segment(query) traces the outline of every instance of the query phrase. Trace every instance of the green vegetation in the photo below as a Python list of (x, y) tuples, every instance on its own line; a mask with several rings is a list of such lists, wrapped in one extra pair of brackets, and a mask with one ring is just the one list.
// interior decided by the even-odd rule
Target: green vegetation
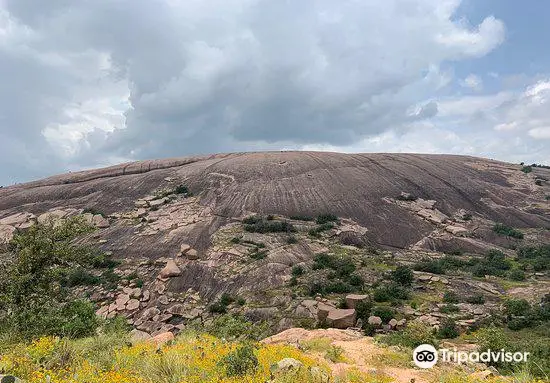
[(441, 339), (450, 339), (455, 338), (459, 335), (459, 331), (455, 321), (453, 319), (447, 318), (441, 325), (437, 333), (437, 337)]
[(484, 304), (485, 302), (485, 298), (483, 294), (475, 294), (466, 298), (466, 302), (472, 304)]
[(545, 198), (545, 200), (550, 201), (550, 195), (546, 195)]
[(338, 218), (336, 215), (328, 213), (324, 214), (322, 214), (318, 216), (317, 215), (316, 222), (317, 224), (321, 225), (332, 222), (338, 222)]
[(413, 273), (411, 269), (405, 266), (398, 266), (391, 274), (391, 279), (395, 282), (403, 286), (407, 286), (407, 287), (411, 286), (414, 279), (414, 277)]
[(304, 221), (309, 222), (307, 221), (312, 221), (314, 220), (313, 217), (309, 216), (297, 215), (293, 215), (289, 217), (292, 220)]
[(433, 330), (431, 326), (419, 321), (414, 321), (407, 324), (407, 327), (401, 331), (391, 333), (385, 336), (381, 337), (381, 341), (389, 345), (396, 345), (410, 348), (414, 348), (422, 344), (431, 344), (437, 347), (439, 343), (436, 338)]
[(320, 237), (320, 234), (325, 231), (331, 230), (335, 227), (334, 223), (330, 222), (329, 222), (322, 224), (310, 229), (308, 232), (309, 235), (313, 237)]
[(498, 234), (502, 236), (505, 236), (518, 239), (522, 239), (524, 238), (524, 234), (520, 231), (518, 230), (501, 223), (498, 223), (493, 226), (493, 231)]
[(526, 268), (531, 269), (535, 271), (542, 271), (550, 269), (550, 245), (547, 244), (545, 245), (526, 247), (522, 247), (517, 250), (517, 261), (521, 264)]
[(232, 351), (221, 359), (219, 363), (224, 367), (227, 377), (241, 377), (255, 371), (258, 367), (259, 364), (258, 359), (254, 353), (254, 347), (250, 344), (244, 344)]
[(410, 291), (405, 287), (399, 284), (394, 282), (383, 284), (375, 288), (373, 292), (373, 297), (374, 301), (379, 302), (398, 302), (401, 300), (405, 300), (409, 299), (410, 295)]
[(74, 217), (57, 224), (36, 224), (23, 233), (16, 233), (9, 247), (9, 252), (1, 266), (0, 296), (0, 324), (2, 331), (26, 338), (34, 338), (47, 335), (55, 335), (73, 337), (80, 337), (92, 334), (100, 324), (96, 316), (94, 307), (90, 302), (76, 299), (70, 293), (69, 287), (99, 283), (99, 279), (90, 272), (96, 268), (110, 264), (108, 257), (94, 248), (74, 244), (74, 239), (93, 230), (81, 217)]
[(443, 297), (443, 302), (448, 303), (459, 303), (459, 298), (457, 294), (455, 292), (451, 291), (446, 291)]
[(291, 235), (288, 236), (286, 240), (287, 244), (294, 244), (298, 243), (298, 241), (297, 237), (291, 234)]
[(295, 230), (294, 226), (290, 223), (286, 221), (266, 220), (260, 217), (252, 216), (244, 219), (243, 222), (245, 224), (244, 229), (249, 232), (264, 233), (287, 232), (294, 232)]
[(209, 311), (212, 313), (219, 314), (223, 314), (227, 312), (227, 307), (233, 303), (235, 302), (235, 298), (229, 294), (227, 293), (223, 293), (219, 300), (209, 306)]
[(418, 271), (427, 272), (435, 274), (445, 274), (445, 270), (444, 267), (440, 261), (436, 260), (431, 260), (425, 259), (420, 262), (417, 263), (413, 266), (414, 270)]
[(271, 334), (270, 333), (269, 324), (266, 322), (259, 322), (253, 323), (239, 315), (226, 314), (218, 316), (214, 319), (213, 323), (205, 328), (198, 328), (201, 330), (205, 331), (212, 335), (222, 339), (235, 340), (260, 340)]
[(371, 315), (380, 317), (381, 318), (383, 323), (388, 323), (395, 315), (395, 311), (389, 307), (385, 306), (377, 306), (372, 309), (371, 314)]
[[(480, 351), (504, 349), (509, 352), (529, 352), (528, 362), (524, 365), (519, 367), (533, 377), (548, 377), (550, 374), (550, 335), (548, 332), (548, 323), (534, 328), (517, 331), (512, 331), (492, 326), (480, 329), (473, 335), (473, 339), (479, 346)], [(498, 368), (501, 373), (511, 373), (518, 369), (517, 364), (498, 361), (489, 363)]]
[(450, 314), (456, 313), (460, 311), (459, 307), (454, 304), (447, 304), (439, 308), (441, 313)]
[(297, 265), (292, 268), (292, 276), (294, 276), (298, 277), (304, 274), (304, 270), (302, 266), (298, 265)]
[(532, 166), (526, 165), (528, 166), (522, 166), (521, 171), (527, 174), (532, 172)]

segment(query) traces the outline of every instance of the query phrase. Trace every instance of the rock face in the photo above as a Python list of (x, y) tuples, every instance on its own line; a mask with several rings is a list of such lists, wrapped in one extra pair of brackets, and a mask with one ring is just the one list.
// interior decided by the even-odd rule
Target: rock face
[[(213, 213), (222, 216), (237, 217), (248, 211), (290, 215), (300, 214), (313, 216), (328, 211), (343, 217), (348, 217), (369, 228), (368, 236), (373, 241), (397, 247), (405, 247), (415, 243), (432, 230), (433, 221), (442, 222), (459, 210), (473, 211), (492, 220), (516, 227), (545, 226), (550, 224), (550, 217), (521, 209), (516, 202), (529, 200), (526, 191), (514, 188), (509, 182), (511, 175), (519, 170), (516, 165), (471, 157), (446, 155), (314, 153), (304, 152), (266, 152), (262, 153), (241, 153), (136, 162), (107, 168), (61, 175), (34, 182), (7, 187), (0, 189), (0, 219), (26, 210), (38, 215), (55, 206), (86, 207), (89, 196), (94, 193), (94, 199), (101, 202), (100, 210), (109, 215), (124, 208), (131, 210), (139, 199), (142, 207), (148, 203), (160, 206), (165, 203), (164, 199), (145, 200), (160, 186), (166, 184), (165, 178), (172, 177), (177, 173), (179, 178), (185, 178), (189, 189), (203, 192), (202, 204), (210, 204)], [(418, 211), (425, 219), (394, 204), (384, 202), (384, 198), (397, 198), (404, 191), (427, 201), (440, 201), (437, 210), (428, 209)], [(155, 252), (161, 253), (166, 247), (157, 245)]]
[[(426, 249), (446, 251), (478, 249), (484, 254), (489, 243), (507, 249), (506, 238), (496, 238), (490, 227), (497, 221), (520, 229), (550, 227), (550, 206), (543, 201), (545, 190), (529, 186), (530, 179), (516, 165), (470, 157), (397, 154), (349, 154), (294, 152), (242, 153), (139, 162), (89, 171), (61, 175), (30, 183), (0, 188), (0, 252), (17, 230), (26, 230), (37, 222), (57, 221), (80, 214), (97, 229), (81, 240), (111, 254), (121, 265), (114, 270), (122, 279), (113, 291), (94, 291), (90, 296), (98, 305), (97, 315), (106, 318), (122, 315), (139, 330), (153, 335), (184, 328), (189, 323), (211, 321), (210, 307), (225, 294), (238, 299), (226, 308), (257, 320), (274, 319), (283, 328), (292, 326), (295, 319), (304, 323), (325, 322), (330, 326), (345, 328), (357, 326), (355, 308), (367, 296), (351, 294), (346, 297), (347, 310), (336, 309), (337, 302), (334, 298), (291, 293), (291, 286), (308, 287), (308, 282), (323, 282), (327, 274), (313, 274), (310, 267), (316, 254), (331, 252), (336, 245), (346, 252), (368, 251), (371, 246), (381, 251), (383, 256), (403, 262), (422, 257)], [(254, 214), (292, 222), (296, 230), (292, 238), (286, 233), (255, 233), (247, 231), (242, 218)], [(468, 281), (415, 272), (415, 288), (427, 290), (441, 285), (453, 290), (459, 284), (468, 292)], [(340, 218), (335, 227), (314, 238), (308, 233), (317, 225), (314, 221), (292, 217), (313, 217), (329, 212)], [(435, 326), (441, 321), (437, 312), (413, 310), (406, 320), (412, 321), (415, 316)], [(471, 287), (495, 297), (505, 293), (488, 280)], [(380, 272), (366, 263), (356, 272), (367, 282), (377, 279)], [(480, 320), (484, 313), (472, 309), (468, 312)], [(399, 328), (405, 324), (393, 321), (384, 327)], [(194, 194), (176, 192), (180, 184)], [(368, 323), (381, 327), (380, 317)], [(306, 273), (293, 275), (302, 266)]]

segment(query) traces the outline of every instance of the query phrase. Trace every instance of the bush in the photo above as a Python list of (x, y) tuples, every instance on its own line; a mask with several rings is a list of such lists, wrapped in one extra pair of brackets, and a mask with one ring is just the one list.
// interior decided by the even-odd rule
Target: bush
[(83, 336), (96, 330), (98, 324), (95, 320), (95, 313), (91, 304), (81, 301), (72, 301), (68, 291), (65, 287), (69, 284), (91, 281), (85, 270), (91, 269), (99, 254), (95, 249), (74, 244), (74, 239), (93, 230), (81, 217), (74, 217), (55, 225), (51, 223), (34, 225), (25, 232), (16, 233), (9, 247), (9, 254), (0, 265), (2, 277), (0, 281), (0, 320), (6, 331), (30, 338), (51, 335)]
[(485, 302), (485, 298), (483, 294), (475, 294), (466, 298), (466, 302), (472, 304), (484, 304)]
[(457, 294), (456, 293), (452, 291), (448, 291), (447, 293), (446, 291), (443, 297), (443, 302), (448, 303), (459, 303), (459, 299)]
[(419, 271), (427, 272), (435, 274), (445, 274), (445, 270), (442, 265), (441, 262), (434, 260), (424, 260), (418, 263), (417, 263), (413, 266), (414, 270)]
[(358, 319), (362, 319), (363, 323), (363, 324), (367, 323), (373, 305), (371, 301), (368, 300), (358, 301), (355, 308), (357, 317)]
[(504, 302), (505, 311), (504, 311), (506, 315), (511, 316), (523, 316), (529, 313), (531, 309), (529, 302), (524, 299), (510, 299)]
[(314, 220), (311, 216), (299, 215), (293, 215), (289, 217), (292, 220), (304, 221), (309, 222), (307, 221), (312, 221)]
[(508, 278), (515, 281), (524, 281), (526, 278), (524, 271), (523, 271), (519, 269), (512, 269), (508, 274)]
[(224, 357), (220, 362), (225, 369), (227, 377), (236, 377), (245, 375), (256, 370), (259, 364), (258, 360), (254, 353), (253, 345), (247, 344), (237, 348)]
[(519, 248), (517, 252), (518, 258), (519, 263), (526, 267), (531, 268), (535, 271), (541, 271), (550, 269), (550, 244), (537, 246), (525, 247)]
[(342, 256), (330, 255), (326, 253), (320, 253), (315, 256), (314, 259), (313, 269), (315, 270), (328, 268), (336, 271), (336, 275), (339, 277), (348, 277), (357, 269), (351, 258), (346, 256)]
[(527, 174), (532, 172), (532, 166), (522, 166), (521, 171)]
[(181, 185), (176, 186), (175, 190), (174, 188), (174, 193), (177, 194), (182, 194), (191, 195), (190, 191), (189, 190), (187, 186), (179, 184)]
[(265, 221), (260, 219), (254, 223), (246, 224), (245, 225), (244, 229), (249, 232), (265, 233), (286, 232), (292, 232), (296, 231), (293, 225), (286, 221)]
[(395, 315), (395, 311), (392, 309), (388, 307), (384, 306), (377, 306), (377, 307), (372, 308), (371, 315), (380, 317), (381, 318), (383, 323), (388, 323)]
[(239, 315), (224, 314), (215, 318), (211, 325), (206, 328), (207, 332), (216, 337), (229, 340), (233, 340), (237, 339), (242, 340), (259, 340), (264, 338), (268, 335), (269, 327), (267, 322), (261, 322), (253, 323)]
[(358, 287), (363, 286), (364, 284), (364, 280), (360, 275), (356, 274), (353, 274), (349, 276), (348, 283), (353, 286)]
[(446, 319), (441, 325), (437, 333), (437, 337), (441, 339), (451, 339), (456, 338), (459, 334), (459, 332), (455, 321), (451, 319)]
[(227, 311), (227, 306), (222, 304), (221, 302), (215, 302), (209, 306), (209, 312), (215, 314), (225, 314)]
[(91, 207), (87, 207), (83, 209), (82, 214), (88, 214), (97, 215), (101, 215), (102, 217), (106, 217), (106, 215), (102, 212), (96, 209), (96, 208)]
[(408, 323), (406, 328), (401, 331), (392, 333), (382, 338), (382, 342), (391, 345), (397, 345), (412, 348), (414, 348), (422, 344), (431, 344), (437, 347), (438, 343), (434, 335), (434, 332), (431, 326), (419, 321), (413, 321)]
[(393, 282), (386, 285), (380, 286), (375, 289), (373, 293), (373, 297), (374, 301), (379, 302), (385, 302), (399, 300), (404, 300), (408, 299), (410, 295), (409, 290), (400, 285)]
[(338, 221), (338, 217), (332, 214), (322, 214), (318, 216), (317, 215), (316, 222), (317, 224), (322, 225), (331, 222), (336, 222)]
[(304, 274), (304, 270), (302, 266), (298, 265), (297, 265), (292, 268), (292, 275), (297, 277), (302, 275)]
[(440, 312), (442, 313), (449, 314), (456, 313), (460, 311), (459, 307), (453, 304), (448, 304), (441, 307), (440, 308)]
[(253, 216), (249, 216), (244, 218), (242, 221), (243, 224), (252, 225), (253, 225), (262, 221), (262, 217), (255, 215)]
[(311, 236), (315, 237), (319, 237), (322, 232), (330, 230), (334, 228), (334, 224), (331, 222), (327, 222), (309, 230), (308, 233)]
[(395, 282), (403, 286), (411, 286), (414, 279), (414, 277), (413, 273), (411, 269), (405, 266), (398, 266), (395, 271), (393, 271), (391, 275), (391, 279)]
[(294, 244), (298, 243), (298, 239), (293, 235), (289, 235), (286, 240), (287, 244)]
[(518, 239), (523, 239), (524, 237), (523, 233), (520, 231), (516, 229), (510, 227), (501, 223), (498, 223), (493, 226), (493, 231), (498, 234), (504, 236), (510, 237)]

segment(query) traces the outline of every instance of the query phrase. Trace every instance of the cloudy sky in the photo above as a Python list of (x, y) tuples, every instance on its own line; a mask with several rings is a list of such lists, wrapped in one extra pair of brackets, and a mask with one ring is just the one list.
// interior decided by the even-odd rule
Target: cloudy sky
[(229, 151), (294, 149), (357, 152), (419, 152), (469, 154), (505, 160), (550, 163), (550, 52), (547, 48), (550, 26), (547, 22), (550, 6), (547, 1), (453, 0), (69, 0), (0, 0), (0, 185), (21, 182), (61, 172), (101, 166), (132, 160)]

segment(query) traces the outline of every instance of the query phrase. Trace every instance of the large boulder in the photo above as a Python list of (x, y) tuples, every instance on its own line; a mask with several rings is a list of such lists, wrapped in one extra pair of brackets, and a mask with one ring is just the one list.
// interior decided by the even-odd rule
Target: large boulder
[(332, 309), (328, 314), (326, 321), (328, 326), (335, 328), (341, 329), (345, 329), (354, 326), (356, 322), (356, 313), (355, 309)]
[(350, 309), (355, 309), (358, 303), (364, 301), (368, 300), (369, 296), (367, 295), (349, 294), (351, 295), (347, 295), (345, 299), (347, 308)]
[(166, 266), (160, 271), (159, 278), (164, 279), (174, 277), (181, 275), (181, 271), (173, 259), (167, 261)]
[(326, 320), (328, 316), (329, 312), (335, 309), (335, 307), (326, 304), (321, 302), (319, 302), (317, 308), (317, 319), (322, 322)]
[(380, 317), (376, 316), (370, 316), (368, 319), (368, 324), (372, 326), (378, 327), (382, 325), (382, 320)]

